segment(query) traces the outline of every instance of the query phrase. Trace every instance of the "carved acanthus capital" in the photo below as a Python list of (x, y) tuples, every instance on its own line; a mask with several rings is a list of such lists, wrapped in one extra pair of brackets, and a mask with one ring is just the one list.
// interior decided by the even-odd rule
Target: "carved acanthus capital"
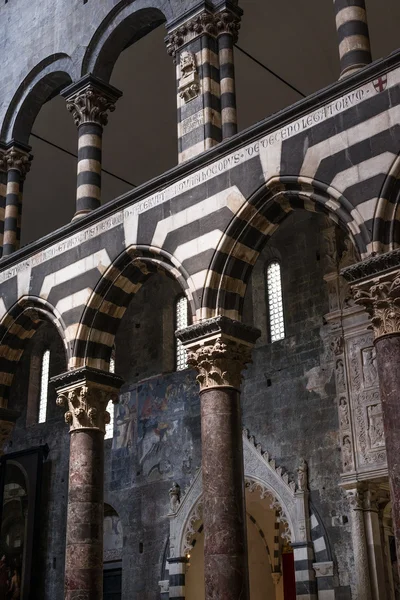
[(72, 114), (76, 127), (84, 123), (94, 123), (103, 126), (107, 125), (108, 119), (108, 113), (115, 111), (115, 103), (122, 94), (119, 90), (89, 75), (64, 90), (62, 94), (66, 99), (67, 110)]
[(234, 12), (226, 10), (224, 10), (217, 14), (216, 15), (216, 21), (217, 29), (219, 34), (229, 34), (232, 36), (234, 45), (237, 42), (239, 33), (240, 25), (240, 15)]
[(198, 372), (197, 378), (201, 390), (217, 387), (232, 387), (239, 390), (242, 379), (242, 372), (251, 361), (251, 352), (256, 340), (261, 333), (257, 330), (225, 317), (216, 317), (177, 332), (177, 336), (186, 348), (188, 358), (187, 362)]
[(8, 147), (3, 160), (5, 164), (4, 167), (8, 170), (14, 169), (19, 171), (23, 179), (29, 171), (31, 166), (31, 162), (33, 158), (30, 154), (28, 149), (23, 149), (15, 145), (12, 145)]
[(396, 271), (392, 274), (376, 278), (371, 281), (356, 284), (353, 288), (353, 295), (356, 304), (363, 306), (370, 315), (372, 325), (376, 339), (388, 334), (400, 333), (400, 272)]
[(118, 395), (122, 380), (114, 374), (102, 372), (96, 369), (83, 368), (63, 374), (52, 379), (57, 389), (57, 405), (66, 409), (65, 420), (70, 427), (70, 432), (82, 429), (96, 429), (105, 432), (105, 427), (110, 421), (110, 415), (106, 409), (110, 400), (114, 403), (118, 403)]

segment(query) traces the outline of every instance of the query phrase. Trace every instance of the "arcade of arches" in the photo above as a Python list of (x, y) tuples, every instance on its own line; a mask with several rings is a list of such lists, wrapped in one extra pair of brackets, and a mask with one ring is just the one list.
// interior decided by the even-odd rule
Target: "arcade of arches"
[[(119, 0), (42, 0), (9, 0), (0, 5), (0, 48), (5, 55), (0, 103), (0, 600), (400, 600), (400, 234), (399, 222), (400, 141), (400, 50), (393, 50), (388, 32), (396, 33), (396, 1), (358, 0), (311, 1), (299, 12), (297, 5), (247, 0)], [(315, 35), (304, 36), (305, 22)]]

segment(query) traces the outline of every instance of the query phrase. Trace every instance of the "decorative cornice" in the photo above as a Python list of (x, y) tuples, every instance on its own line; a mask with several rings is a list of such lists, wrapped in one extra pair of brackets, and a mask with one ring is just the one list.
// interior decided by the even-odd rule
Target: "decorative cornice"
[(400, 249), (397, 249), (390, 252), (371, 257), (358, 263), (342, 269), (340, 273), (345, 279), (351, 283), (366, 279), (375, 277), (382, 274), (392, 269), (400, 269)]
[(114, 374), (87, 367), (83, 367), (57, 376), (51, 379), (57, 390), (57, 406), (66, 407), (65, 420), (70, 427), (70, 432), (85, 429), (93, 429), (105, 432), (105, 426), (110, 420), (110, 414), (105, 410), (109, 401), (117, 402), (119, 390), (123, 382), (121, 378)]
[(356, 304), (364, 307), (371, 317), (371, 321), (375, 336), (375, 339), (387, 335), (400, 333), (400, 271), (396, 271), (392, 273), (373, 280), (360, 283), (353, 287), (353, 295)]
[(108, 119), (108, 113), (115, 111), (115, 104), (122, 94), (118, 89), (100, 80), (89, 74), (84, 77), (80, 80), (64, 89), (61, 95), (66, 98), (67, 110), (72, 114), (76, 127), (84, 123), (94, 123), (103, 126), (107, 125)]

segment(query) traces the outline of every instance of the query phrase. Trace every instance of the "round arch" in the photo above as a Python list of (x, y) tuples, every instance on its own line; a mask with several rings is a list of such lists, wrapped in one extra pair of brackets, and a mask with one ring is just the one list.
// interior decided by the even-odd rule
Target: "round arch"
[(12, 384), (16, 367), (29, 341), (34, 335), (42, 322), (47, 320), (53, 324), (61, 338), (65, 349), (66, 364), (70, 355), (70, 351), (65, 334), (65, 325), (62, 319), (55, 309), (48, 302), (34, 296), (23, 296), (4, 315), (0, 322), (0, 406), (7, 407), (10, 389)]
[(192, 315), (194, 315), (197, 307), (195, 298), (193, 294), (194, 288), (190, 277), (177, 260), (168, 253), (156, 247), (137, 245), (132, 245), (121, 253), (105, 272), (92, 293), (84, 310), (78, 328), (73, 351), (73, 355), (69, 364), (70, 368), (77, 368), (85, 366), (108, 370), (112, 350), (116, 333), (122, 318), (132, 298), (153, 274), (158, 273), (172, 278), (177, 281), (188, 300)]
[(172, 18), (172, 12), (169, 4), (156, 0), (141, 0), (129, 0), (118, 3), (102, 22), (89, 43), (82, 63), (81, 76), (90, 73), (108, 82), (115, 64), (122, 51), (163, 23)]
[(373, 240), (372, 248), (375, 253), (379, 254), (396, 249), (400, 246), (400, 155), (398, 155), (394, 161), (385, 179), (377, 202), (373, 220), (372, 240)]
[(71, 58), (62, 52), (50, 56), (43, 60), (31, 71), (20, 85), (11, 101), (5, 116), (0, 136), (2, 141), (8, 142), (14, 139), (23, 144), (28, 144), (33, 124), (43, 104), (58, 94), (61, 90), (72, 82), (74, 78), (74, 70)]
[(201, 315), (205, 318), (222, 315), (235, 319), (241, 320), (245, 292), (251, 273), (263, 247), (292, 211), (302, 210), (328, 215), (330, 219), (345, 231), (354, 245), (361, 259), (367, 256), (370, 250), (371, 238), (360, 213), (342, 194), (330, 186), (306, 177), (285, 177), (273, 177), (252, 195), (233, 218), (221, 238), (213, 257), (207, 276), (203, 294)]

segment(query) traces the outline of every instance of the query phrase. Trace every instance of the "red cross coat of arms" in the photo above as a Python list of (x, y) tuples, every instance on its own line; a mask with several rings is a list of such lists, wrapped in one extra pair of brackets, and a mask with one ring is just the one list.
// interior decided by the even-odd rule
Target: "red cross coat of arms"
[(382, 92), (386, 89), (387, 85), (387, 75), (384, 75), (373, 81), (373, 82), (374, 87), (377, 93)]

